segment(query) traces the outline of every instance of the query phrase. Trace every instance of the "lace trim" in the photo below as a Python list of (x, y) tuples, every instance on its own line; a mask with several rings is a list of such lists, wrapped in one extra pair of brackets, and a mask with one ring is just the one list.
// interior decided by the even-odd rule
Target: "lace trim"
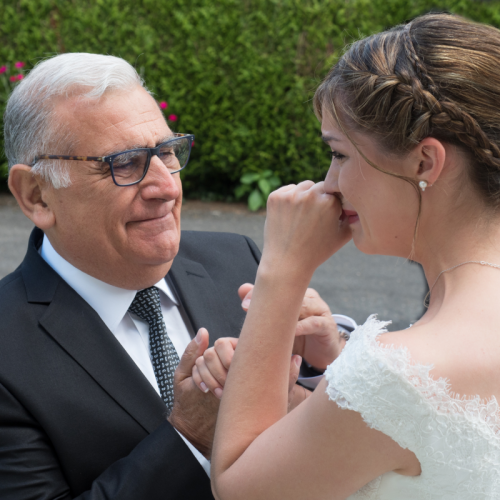
[[(349, 342), (345, 349), (354, 349), (356, 344), (364, 343), (366, 348), (379, 358), (379, 368), (383, 369), (383, 364), (391, 371), (410, 383), (433, 408), (439, 414), (455, 415), (459, 414), (465, 417), (468, 421), (486, 425), (495, 435), (500, 435), (500, 407), (495, 396), (483, 399), (478, 395), (467, 396), (458, 394), (452, 391), (448, 379), (441, 377), (435, 380), (430, 373), (434, 366), (415, 363), (406, 347), (396, 347), (392, 345), (381, 345), (376, 338), (387, 331), (386, 326), (392, 322), (379, 321), (375, 315), (371, 315), (364, 324), (355, 329), (351, 334)], [(328, 391), (331, 399), (335, 400), (341, 408), (354, 409), (334, 387), (329, 386)], [(329, 383), (330, 366), (328, 367), (326, 375)]]

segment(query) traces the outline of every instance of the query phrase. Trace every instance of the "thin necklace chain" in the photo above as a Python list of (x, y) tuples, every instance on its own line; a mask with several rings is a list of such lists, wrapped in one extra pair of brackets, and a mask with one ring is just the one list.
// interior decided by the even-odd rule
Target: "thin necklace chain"
[(442, 274), (453, 270), (464, 265), (469, 264), (479, 264), (483, 266), (487, 266), (495, 268), (500, 270), (500, 265), (491, 263), (484, 261), (467, 261), (462, 263), (461, 263), (444, 270), (440, 272), (424, 299), (424, 305), (427, 309), (429, 307), (430, 299), (431, 294), (434, 287)]

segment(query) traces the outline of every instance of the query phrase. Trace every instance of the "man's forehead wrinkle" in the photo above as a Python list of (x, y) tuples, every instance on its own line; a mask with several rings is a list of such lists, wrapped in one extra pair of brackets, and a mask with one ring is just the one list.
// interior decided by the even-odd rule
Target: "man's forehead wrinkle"
[(125, 151), (144, 148), (155, 147), (167, 141), (173, 137), (173, 133), (171, 132), (162, 136), (156, 141), (154, 145), (148, 145), (149, 141), (138, 142), (131, 144), (127, 144), (121, 143), (124, 145), (117, 146), (102, 153), (102, 156), (109, 156)]
[(153, 117), (141, 123), (137, 123), (125, 124), (125, 127), (120, 125), (127, 121), (126, 117), (118, 122), (112, 122), (104, 128), (103, 133), (108, 133), (111, 131), (110, 135), (115, 135), (119, 136), (113, 141), (113, 145), (108, 147), (106, 152), (102, 154), (106, 156), (120, 152), (133, 149), (149, 147), (154, 147), (173, 136), (171, 131), (166, 132), (162, 125), (160, 130), (156, 123), (160, 117)]

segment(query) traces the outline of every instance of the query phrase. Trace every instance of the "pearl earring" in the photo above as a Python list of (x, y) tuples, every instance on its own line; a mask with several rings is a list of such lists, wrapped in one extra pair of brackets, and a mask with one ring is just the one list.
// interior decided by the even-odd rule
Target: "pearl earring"
[(423, 193), (428, 185), (427, 182), (422, 180), (422, 181), (419, 182), (419, 186), (421, 189)]

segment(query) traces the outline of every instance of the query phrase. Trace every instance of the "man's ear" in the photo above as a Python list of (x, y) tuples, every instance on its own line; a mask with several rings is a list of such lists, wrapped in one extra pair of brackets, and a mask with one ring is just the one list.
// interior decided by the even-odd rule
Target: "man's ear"
[(427, 137), (420, 142), (415, 151), (418, 162), (418, 166), (413, 174), (415, 177), (417, 182), (424, 181), (426, 182), (428, 186), (432, 186), (440, 176), (445, 165), (446, 157), (446, 150), (442, 142), (432, 137)]
[(8, 184), (10, 190), (16, 199), (22, 211), (36, 226), (45, 231), (50, 228), (55, 224), (55, 217), (53, 212), (44, 200), (44, 194), (49, 187), (48, 183), (44, 181), (37, 175), (33, 175), (31, 168), (29, 166), (21, 164), (17, 164), (12, 166), (9, 173)]

